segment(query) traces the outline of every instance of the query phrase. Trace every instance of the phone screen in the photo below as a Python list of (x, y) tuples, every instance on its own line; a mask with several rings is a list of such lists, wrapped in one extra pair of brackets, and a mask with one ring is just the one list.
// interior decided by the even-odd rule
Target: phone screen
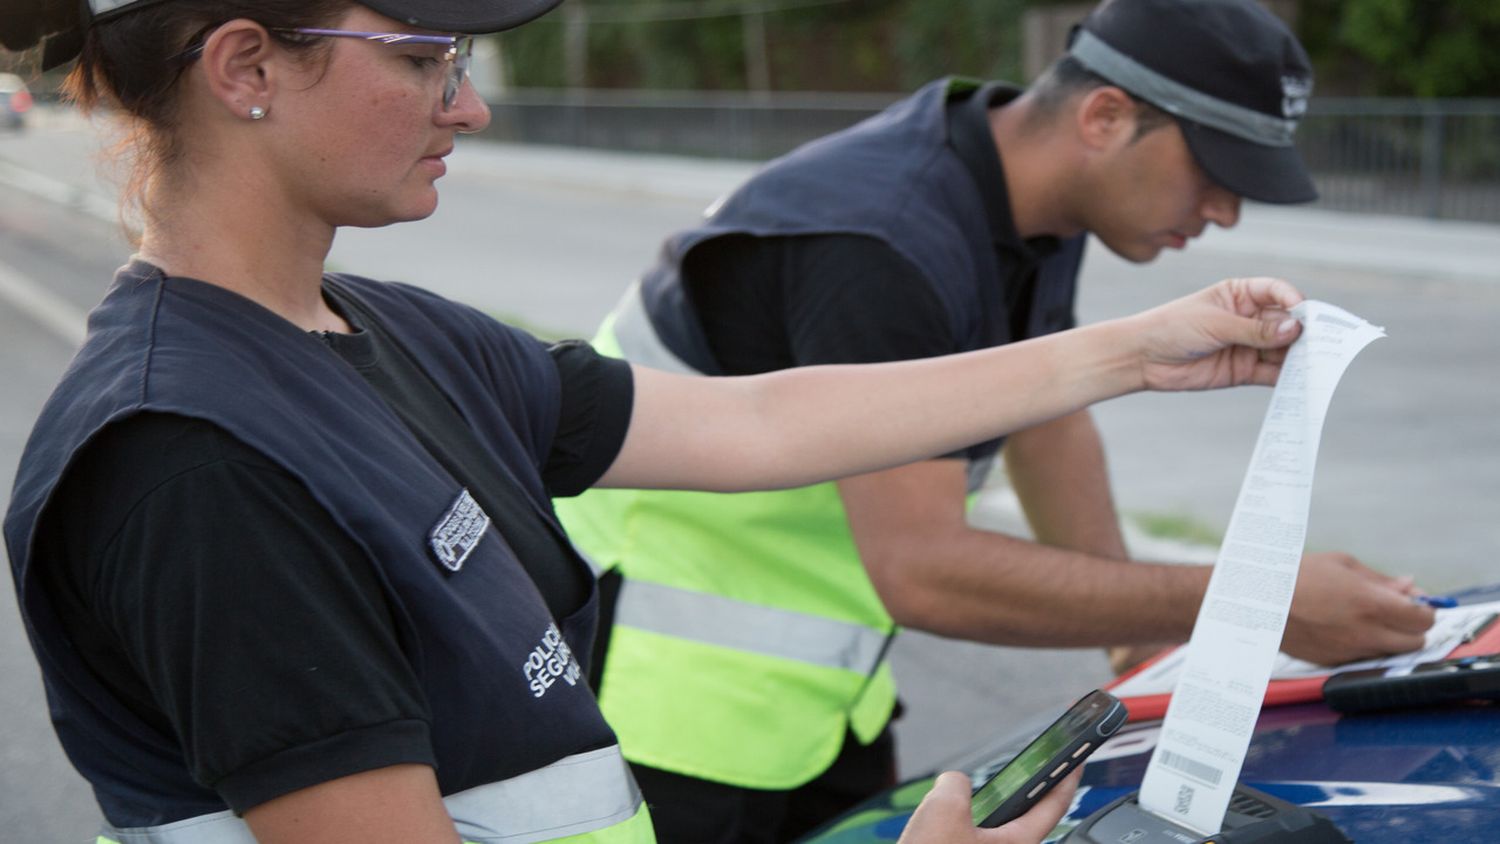
[[(972, 798), (973, 816), (976, 824), (982, 823), (997, 809), (1034, 778), (1056, 768), (1064, 762), (1082, 758), (1124, 722), (1124, 710), (1117, 700), (1104, 692), (1094, 692), (1082, 699), (1027, 746), (977, 791)], [(1092, 739), (1091, 746), (1084, 748), (1083, 741)]]

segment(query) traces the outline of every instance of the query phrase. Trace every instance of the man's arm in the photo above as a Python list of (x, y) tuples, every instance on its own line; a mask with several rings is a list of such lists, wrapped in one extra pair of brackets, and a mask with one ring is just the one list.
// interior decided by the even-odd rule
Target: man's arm
[(1121, 560), (1128, 558), (1109, 486), (1103, 446), (1090, 412), (1085, 410), (1010, 435), (1002, 452), (1008, 476), (1038, 543), (1082, 552), (1100, 557)]
[[(1186, 640), (1207, 586), (1210, 567), (1137, 562), (1123, 566), (1118, 559), (1048, 546), (970, 527), (965, 516), (965, 467), (959, 460), (932, 460), (842, 480), (839, 485), (855, 541), (872, 582), (896, 622), (945, 636), (999, 644), (1062, 647), (1136, 644)], [(1283, 646), (1293, 656), (1329, 663), (1414, 649), (1422, 644), (1422, 632), (1431, 624), (1431, 611), (1413, 604), (1403, 592), (1403, 583), (1371, 571), (1344, 554), (1312, 554), (1304, 560)]]
[(972, 527), (967, 522), (964, 461), (947, 459), (927, 461), (841, 480), (839, 487), (856, 544), (869, 576), (893, 618), (902, 625), (951, 637), (999, 644), (1062, 647), (1182, 640), (1187, 637), (1207, 583), (1207, 569), (1143, 563), (1125, 566), (1117, 559), (1042, 544)]
[[(1090, 412), (1085, 410), (1010, 436), (1002, 453), (1011, 485), (1015, 490), (1036, 540), (1042, 544), (1074, 550), (1107, 559), (1128, 560), (1128, 554), (1119, 526), (1119, 517), (1112, 500), (1103, 444)], [(1110, 664), (1118, 674), (1174, 642), (1164, 641), (1111, 647), (1109, 651)]]

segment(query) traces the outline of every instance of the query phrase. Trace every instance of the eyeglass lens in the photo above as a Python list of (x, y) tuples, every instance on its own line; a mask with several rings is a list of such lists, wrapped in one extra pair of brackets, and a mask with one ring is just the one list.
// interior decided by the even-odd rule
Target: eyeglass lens
[(460, 36), (454, 44), (451, 63), (443, 94), (443, 104), (445, 109), (451, 108), (456, 99), (457, 95), (469, 73), (473, 48), (473, 38), (468, 36)]

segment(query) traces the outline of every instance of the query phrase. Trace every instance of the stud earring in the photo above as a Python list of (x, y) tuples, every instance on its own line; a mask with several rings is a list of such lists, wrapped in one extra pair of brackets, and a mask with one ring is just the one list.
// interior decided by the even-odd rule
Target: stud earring
[(267, 114), (267, 110), (261, 106), (255, 105), (250, 108), (248, 113), (251, 120), (257, 121), (263, 119)]

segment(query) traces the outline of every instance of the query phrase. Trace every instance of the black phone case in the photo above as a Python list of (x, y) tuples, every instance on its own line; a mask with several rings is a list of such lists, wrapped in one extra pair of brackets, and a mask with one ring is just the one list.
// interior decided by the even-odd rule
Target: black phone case
[[(1086, 733), (1077, 737), (1051, 756), (1047, 764), (1031, 777), (984, 819), (977, 824), (981, 827), (997, 827), (1023, 814), (1042, 798), (1052, 783), (1061, 779), (1085, 761), (1086, 757), (1125, 723), (1128, 713), (1122, 703), (1106, 692), (1094, 692), (1079, 701), (1085, 700), (1094, 695), (1105, 695), (1113, 703), (1091, 725)], [(1074, 714), (1074, 708), (1071, 709), (1040, 734), (1035, 741)], [(1020, 758), (1025, 752), (1024, 748), (1015, 758)]]

